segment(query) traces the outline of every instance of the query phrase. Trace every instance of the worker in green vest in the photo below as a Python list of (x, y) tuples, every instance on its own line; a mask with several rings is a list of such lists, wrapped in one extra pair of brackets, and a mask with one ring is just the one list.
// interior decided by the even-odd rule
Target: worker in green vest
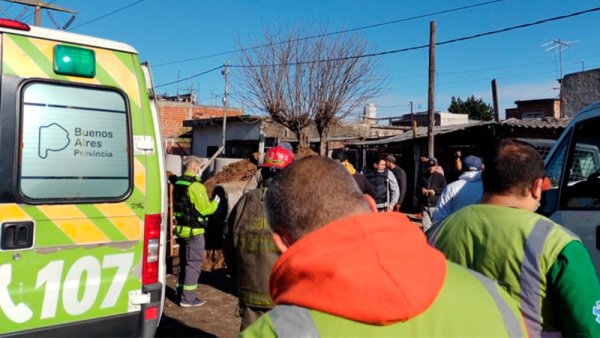
[(197, 297), (197, 284), (201, 271), (201, 266), (203, 261), (205, 246), (204, 232), (208, 222), (208, 216), (212, 214), (217, 210), (219, 203), (218, 195), (211, 201), (208, 196), (206, 188), (200, 181), (200, 176), (203, 160), (195, 156), (187, 156), (184, 162), (185, 171), (183, 176), (177, 178), (174, 185), (173, 198), (173, 210), (175, 218), (175, 233), (178, 237), (180, 265), (178, 276), (178, 292), (181, 296), (180, 307), (195, 307), (204, 305), (205, 300)]
[(527, 337), (525, 326), (517, 307), (508, 294), (488, 278), (447, 261), (441, 253), (427, 244), (424, 233), (402, 213), (379, 213), (372, 197), (362, 194), (353, 178), (338, 161), (318, 156), (311, 156), (296, 161), (281, 172), (267, 191), (265, 203), (268, 224), (273, 232), (273, 242), (283, 253), (273, 268), (270, 280), (270, 295), (276, 306), (241, 333), (243, 337), (476, 337)]
[(486, 165), (482, 177), (484, 193), (482, 204), (468, 206), (451, 215), (432, 233), (428, 235), (430, 242), (454, 262), (482, 273), (502, 285), (518, 303), (531, 337), (537, 337), (559, 333), (569, 337), (600, 337), (600, 287), (595, 271), (588, 253), (577, 237), (553, 221), (535, 213), (540, 201), (544, 176), (544, 164), (541, 156), (530, 144), (510, 139), (502, 141)]

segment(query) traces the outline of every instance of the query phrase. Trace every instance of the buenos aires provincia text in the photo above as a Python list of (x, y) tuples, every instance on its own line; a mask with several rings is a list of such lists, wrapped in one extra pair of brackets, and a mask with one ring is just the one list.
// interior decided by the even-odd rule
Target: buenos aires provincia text
[(103, 150), (103, 141), (105, 145), (107, 139), (113, 139), (113, 131), (85, 129), (76, 126), (74, 133), (76, 137), (74, 143), (74, 157), (113, 157), (112, 151)]

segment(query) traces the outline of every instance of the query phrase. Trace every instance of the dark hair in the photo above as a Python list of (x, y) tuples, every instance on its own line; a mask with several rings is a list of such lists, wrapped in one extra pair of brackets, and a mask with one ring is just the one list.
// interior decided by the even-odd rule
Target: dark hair
[(349, 158), (346, 151), (342, 149), (335, 149), (332, 154), (332, 158), (341, 161), (339, 162), (343, 162), (345, 161)]
[(524, 195), (535, 180), (544, 176), (544, 165), (543, 158), (533, 146), (525, 142), (519, 141), (512, 139), (503, 139), (493, 153), (489, 160), (485, 165), (485, 169), (482, 174), (482, 181), (485, 194), (505, 194), (509, 193), (514, 194)]
[(296, 241), (306, 234), (338, 219), (355, 214), (366, 213), (370, 211), (369, 206), (363, 198), (355, 180), (339, 162), (331, 159), (319, 156), (309, 156), (296, 161), (281, 172), (273, 181), (266, 194), (265, 201), (267, 219), (270, 227), (275, 233), (288, 235), (290, 240)]

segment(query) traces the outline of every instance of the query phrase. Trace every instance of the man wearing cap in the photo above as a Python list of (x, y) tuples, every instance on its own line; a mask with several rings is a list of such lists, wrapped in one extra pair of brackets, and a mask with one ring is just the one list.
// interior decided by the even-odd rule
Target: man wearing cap
[(436, 170), (437, 166), (437, 159), (430, 157), (427, 161), (427, 170), (421, 177), (417, 185), (417, 190), (420, 195), (422, 218), (422, 227), (425, 232), (431, 227), (436, 205), (440, 195), (446, 186), (446, 182), (445, 177)]
[(224, 253), (227, 266), (230, 273), (236, 282), (238, 291), (239, 313), (241, 320), (241, 330), (243, 330), (273, 306), (269, 293), (269, 278), (272, 267), (280, 254), (271, 239), (272, 234), (266, 222), (264, 207), (264, 201), (265, 195), (272, 181), (279, 173), (283, 169), (293, 162), (295, 156), (284, 144), (267, 150), (264, 160), (260, 165), (261, 180), (258, 184), (258, 188), (247, 192), (240, 198), (230, 213), (224, 235)]
[(398, 166), (396, 161), (396, 157), (392, 155), (388, 155), (385, 159), (387, 168), (393, 173), (397, 181), (400, 190), (399, 195), (398, 201), (394, 208), (395, 211), (399, 211), (404, 199), (406, 192), (406, 187), (407, 183), (405, 171), (399, 166)]
[(440, 223), (451, 214), (460, 209), (468, 205), (479, 203), (483, 195), (483, 190), (481, 178), (481, 172), (483, 165), (480, 158), (472, 155), (466, 157), (463, 161), (463, 167), (465, 171), (458, 180), (448, 185), (444, 190), (438, 200), (433, 217), (434, 224)]

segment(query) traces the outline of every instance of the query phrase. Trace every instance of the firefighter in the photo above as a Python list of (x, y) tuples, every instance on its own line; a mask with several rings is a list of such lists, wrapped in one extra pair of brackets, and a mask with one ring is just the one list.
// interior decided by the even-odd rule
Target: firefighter
[(272, 235), (266, 221), (263, 203), (265, 194), (271, 182), (276, 175), (293, 161), (293, 153), (281, 146), (269, 148), (265, 155), (264, 162), (260, 165), (261, 179), (258, 188), (244, 194), (236, 204), (228, 219), (228, 226), (226, 230), (224, 248), (226, 262), (231, 274), (237, 282), (239, 303), (239, 314), (241, 318), (241, 330), (243, 330), (273, 306), (269, 293), (269, 278), (272, 267), (280, 254), (271, 239)]

